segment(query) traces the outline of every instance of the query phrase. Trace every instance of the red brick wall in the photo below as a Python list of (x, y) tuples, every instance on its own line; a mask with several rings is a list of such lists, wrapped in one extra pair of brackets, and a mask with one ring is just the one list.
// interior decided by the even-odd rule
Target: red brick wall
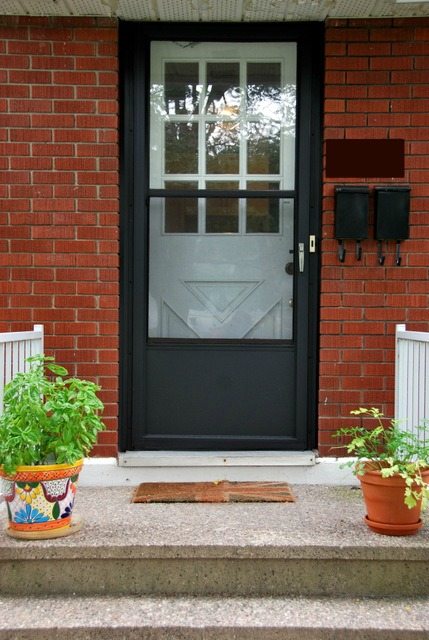
[[(29, 329), (35, 322), (46, 325), (46, 349), (74, 373), (97, 380), (102, 385), (107, 429), (93, 453), (115, 456), (117, 439), (118, 353), (118, 162), (117, 25), (113, 20), (40, 18), (0, 18), (0, 330)], [(368, 180), (367, 184), (411, 184), (411, 238), (402, 243), (402, 267), (395, 267), (393, 242), (389, 247), (384, 266), (378, 266), (375, 240), (364, 240), (362, 261), (356, 263), (351, 243), (344, 264), (339, 263), (333, 232), (334, 184), (353, 184), (352, 180), (324, 180), (321, 256), (321, 290), (319, 444), (321, 455), (332, 453), (330, 431), (345, 423), (350, 410), (360, 405), (379, 405), (387, 416), (393, 416), (394, 324), (405, 323), (412, 329), (429, 330), (429, 21), (420, 20), (328, 21), (326, 31), (325, 138), (405, 138), (406, 172), (404, 180)]]
[[(322, 455), (332, 454), (332, 430), (347, 423), (350, 410), (359, 406), (376, 406), (382, 409), (386, 416), (393, 417), (394, 387), (394, 339), (395, 323), (406, 323), (411, 330), (429, 330), (429, 19), (409, 20), (328, 21), (326, 28), (325, 110), (324, 138), (401, 138), (405, 140), (405, 179), (351, 180), (324, 180), (321, 289), (319, 428), (319, 450)], [(384, 266), (378, 264), (370, 211), (370, 238), (362, 243), (363, 255), (361, 263), (355, 260), (353, 243), (347, 243), (348, 252), (343, 265), (337, 259), (337, 242), (333, 239), (334, 184), (350, 184), (354, 182), (374, 184), (410, 184), (411, 190), (410, 239), (402, 243), (402, 267), (395, 266), (394, 243), (390, 242)]]
[(108, 430), (101, 434), (94, 454), (115, 456), (117, 439), (118, 364), (118, 128), (117, 26), (115, 21), (95, 19), (0, 17), (0, 330), (29, 330), (34, 323), (44, 324), (46, 332), (46, 353), (55, 353), (58, 362), (68, 367), (71, 373), (96, 380), (103, 388), (101, 396), (106, 405), (105, 420)]

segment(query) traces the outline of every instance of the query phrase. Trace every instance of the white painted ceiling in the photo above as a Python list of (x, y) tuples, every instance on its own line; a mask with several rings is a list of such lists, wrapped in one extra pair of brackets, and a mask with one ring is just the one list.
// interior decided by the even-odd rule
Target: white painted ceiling
[(403, 0), (0, 0), (0, 15), (63, 16), (116, 16), (125, 20), (158, 21), (205, 21), (242, 22), (265, 21), (322, 21), (328, 18), (365, 18), (429, 16), (429, 0), (422, 0), (418, 2), (407, 2)]

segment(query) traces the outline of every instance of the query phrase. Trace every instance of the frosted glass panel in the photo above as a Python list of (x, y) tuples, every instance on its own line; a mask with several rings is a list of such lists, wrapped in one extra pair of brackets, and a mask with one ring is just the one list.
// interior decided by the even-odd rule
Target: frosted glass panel
[[(293, 199), (276, 200), (278, 210), (278, 233), (262, 231), (253, 233), (227, 232), (230, 220), (228, 215), (213, 222), (221, 226), (216, 232), (195, 234), (162, 233), (162, 222), (166, 198), (151, 198), (150, 215), (149, 312), (149, 338), (279, 340), (292, 338), (293, 308), (290, 302), (293, 295), (293, 276), (285, 273), (285, 264), (293, 247)], [(274, 205), (269, 204), (265, 207), (257, 206), (260, 217), (273, 215)], [(211, 206), (210, 200), (198, 198), (200, 211)], [(244, 211), (250, 200), (236, 199), (235, 203), (240, 202)], [(219, 212), (225, 207), (219, 203), (212, 199)]]

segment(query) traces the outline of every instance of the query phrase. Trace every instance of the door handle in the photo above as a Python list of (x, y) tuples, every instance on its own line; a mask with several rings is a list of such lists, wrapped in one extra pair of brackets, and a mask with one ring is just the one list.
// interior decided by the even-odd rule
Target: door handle
[(304, 272), (304, 261), (305, 257), (304, 244), (303, 242), (299, 243), (298, 244), (298, 256), (299, 272)]

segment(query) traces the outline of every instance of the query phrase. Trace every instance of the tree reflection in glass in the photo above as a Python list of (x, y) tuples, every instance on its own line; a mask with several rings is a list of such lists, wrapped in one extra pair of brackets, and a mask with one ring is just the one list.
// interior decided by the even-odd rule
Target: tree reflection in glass
[(165, 111), (170, 115), (192, 114), (198, 112), (199, 95), (202, 88), (198, 85), (199, 77), (199, 67), (197, 62), (191, 63), (165, 62)]

